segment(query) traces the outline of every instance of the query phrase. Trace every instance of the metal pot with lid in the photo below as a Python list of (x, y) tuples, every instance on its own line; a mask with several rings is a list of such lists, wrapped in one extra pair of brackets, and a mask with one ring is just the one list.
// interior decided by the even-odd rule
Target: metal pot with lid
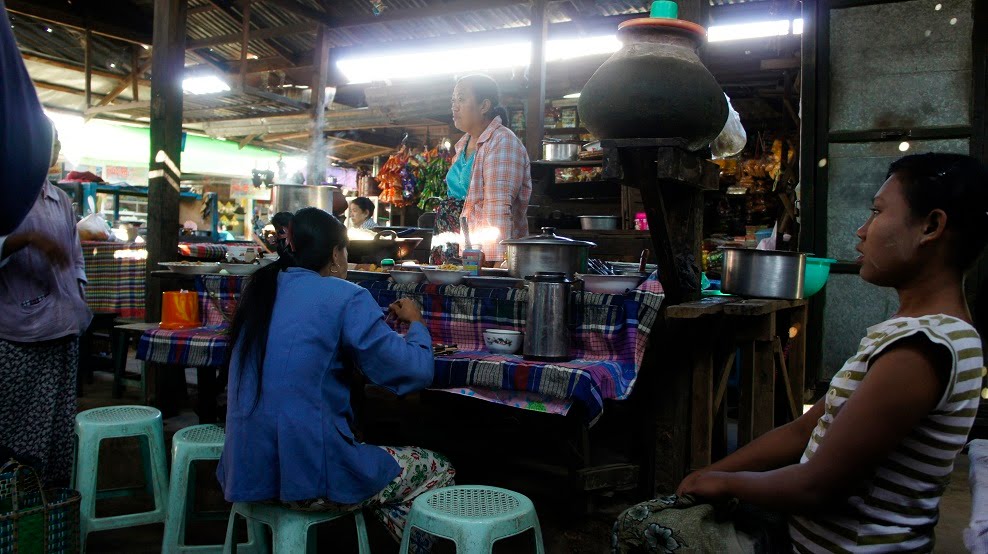
[(508, 239), (500, 242), (507, 247), (508, 270), (512, 277), (521, 278), (535, 275), (540, 272), (560, 272), (571, 278), (577, 273), (586, 273), (589, 248), (597, 246), (593, 242), (576, 240), (556, 235), (554, 227), (543, 227), (541, 234), (533, 235), (518, 239)]

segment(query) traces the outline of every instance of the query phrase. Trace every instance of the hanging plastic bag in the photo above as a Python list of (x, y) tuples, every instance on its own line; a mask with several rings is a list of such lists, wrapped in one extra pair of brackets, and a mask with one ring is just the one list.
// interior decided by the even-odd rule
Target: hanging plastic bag
[(104, 241), (109, 239), (112, 235), (111, 229), (107, 222), (101, 214), (95, 211), (95, 207), (91, 197), (89, 201), (90, 214), (82, 218), (77, 224), (77, 228), (79, 235), (81, 241)]
[(725, 94), (729, 110), (729, 114), (725, 125), (718, 137), (711, 143), (711, 150), (714, 159), (726, 158), (737, 154), (743, 150), (747, 141), (747, 135), (740, 121), (739, 114), (734, 110), (729, 97)]

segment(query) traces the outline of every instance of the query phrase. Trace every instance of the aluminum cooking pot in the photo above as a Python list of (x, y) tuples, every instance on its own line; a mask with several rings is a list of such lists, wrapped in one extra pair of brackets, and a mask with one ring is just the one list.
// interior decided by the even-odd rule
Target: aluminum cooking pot
[(543, 227), (541, 234), (528, 236), (524, 238), (503, 240), (501, 244), (507, 246), (508, 271), (512, 277), (523, 278), (542, 272), (560, 272), (571, 278), (577, 273), (586, 273), (587, 262), (589, 250), (595, 243), (570, 239), (556, 235), (554, 227)]
[(543, 142), (543, 160), (550, 161), (573, 161), (578, 159), (579, 152), (583, 143), (563, 141), (552, 139), (545, 139)]
[(293, 213), (300, 209), (307, 207), (315, 207), (335, 215), (339, 215), (345, 212), (348, 206), (347, 201), (338, 187), (325, 185), (303, 185), (287, 183), (272, 184), (272, 205), (277, 213), (285, 211)]
[(721, 249), (724, 254), (721, 290), (726, 293), (750, 297), (786, 299), (802, 299), (807, 254), (798, 252), (770, 250), (760, 250), (726, 247)]

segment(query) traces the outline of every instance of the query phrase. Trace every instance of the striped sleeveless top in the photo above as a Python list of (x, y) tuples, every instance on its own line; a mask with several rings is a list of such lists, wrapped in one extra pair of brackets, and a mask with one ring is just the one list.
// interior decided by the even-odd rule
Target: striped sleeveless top
[(790, 532), (795, 552), (931, 552), (934, 542), (934, 527), (938, 520), (940, 500), (954, 466), (954, 459), (963, 447), (977, 412), (984, 371), (981, 340), (976, 330), (966, 322), (943, 314), (918, 318), (895, 318), (869, 328), (854, 357), (850, 358), (832, 380), (825, 401), (826, 412), (819, 420), (800, 462), (809, 460), (826, 437), (827, 431), (844, 404), (864, 378), (871, 360), (897, 341), (921, 333), (949, 350), (953, 359), (953, 367), (944, 395), (936, 407), (895, 449), (837, 510), (813, 516), (795, 516), (790, 519)]

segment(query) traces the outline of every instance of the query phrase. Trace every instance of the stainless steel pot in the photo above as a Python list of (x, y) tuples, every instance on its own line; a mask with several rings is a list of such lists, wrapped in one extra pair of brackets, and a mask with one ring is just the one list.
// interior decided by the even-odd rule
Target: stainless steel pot
[(617, 230), (619, 227), (620, 216), (590, 215), (583, 215), (579, 217), (582, 230)]
[(272, 184), (272, 204), (276, 212), (286, 211), (293, 213), (302, 208), (309, 207), (315, 207), (335, 215), (341, 214), (346, 211), (347, 203), (341, 191), (336, 187), (324, 185), (319, 186), (291, 184)]
[(525, 278), (541, 272), (560, 272), (571, 278), (575, 273), (585, 273), (589, 250), (595, 243), (556, 236), (554, 227), (542, 227), (542, 233), (519, 239), (509, 239), (500, 242), (507, 247), (508, 270), (512, 277)]
[(577, 142), (569, 142), (550, 139), (543, 140), (543, 160), (550, 161), (573, 161), (577, 160), (582, 144)]
[(803, 253), (786, 251), (745, 249), (739, 248), (722, 248), (724, 254), (721, 290), (726, 293), (752, 297), (787, 299), (802, 299), (807, 254)]
[(570, 359), (569, 347), (570, 343), (569, 322), (569, 300), (572, 281), (562, 273), (554, 272), (540, 272), (528, 278), (527, 287), (528, 294), (527, 317), (523, 347), (523, 354), (526, 359), (545, 361), (566, 361)]

